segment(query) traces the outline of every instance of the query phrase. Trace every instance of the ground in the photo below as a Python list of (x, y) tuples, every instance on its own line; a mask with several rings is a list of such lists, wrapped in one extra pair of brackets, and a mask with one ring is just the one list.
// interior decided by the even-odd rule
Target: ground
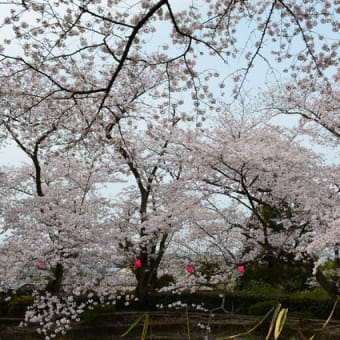
[[(202, 329), (198, 327), (198, 324), (207, 325), (209, 318), (208, 314), (195, 312), (187, 315), (185, 311), (161, 311), (150, 313), (151, 325), (147, 339), (160, 340), (183, 340), (216, 339), (216, 337), (236, 334), (244, 332), (252, 327), (261, 318), (253, 316), (222, 314), (216, 314), (210, 323), (212, 331), (208, 338), (204, 338), (205, 333)], [(101, 319), (82, 321), (74, 325), (73, 330), (64, 337), (58, 338), (65, 340), (124, 340), (141, 339), (143, 321), (137, 326), (127, 336), (123, 337), (122, 336), (143, 312), (118, 312), (114, 315), (110, 314), (106, 315), (101, 315)], [(315, 339), (326, 340), (335, 340), (340, 338), (340, 321), (331, 321), (321, 333), (320, 330), (325, 320), (306, 320), (302, 321), (296, 318), (289, 317), (283, 331), (282, 335), (279, 339), (302, 339), (298, 332), (302, 332), (306, 336), (317, 335)], [(0, 319), (0, 340), (35, 340), (42, 339), (35, 332), (33, 328), (18, 328), (19, 319)], [(255, 339), (263, 339), (268, 329), (268, 324), (263, 324), (255, 334)], [(188, 331), (188, 319), (190, 332)]]

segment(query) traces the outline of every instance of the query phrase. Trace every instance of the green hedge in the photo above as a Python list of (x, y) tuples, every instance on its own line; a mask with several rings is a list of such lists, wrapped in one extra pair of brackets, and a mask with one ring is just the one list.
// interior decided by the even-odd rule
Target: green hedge
[(34, 296), (28, 295), (30, 296), (15, 296), (8, 302), (7, 303), (3, 301), (1, 303), (2, 308), (1, 309), (1, 317), (5, 317), (22, 318), (24, 317), (27, 307), (33, 304), (34, 300)]
[[(271, 291), (259, 293), (258, 291), (248, 291), (241, 291), (231, 292), (226, 295), (225, 304), (225, 309), (236, 314), (242, 314), (259, 315), (264, 314), (276, 303), (281, 303), (283, 308), (289, 308), (289, 315), (310, 318), (324, 319), (328, 317), (332, 309), (334, 302), (331, 301), (323, 290), (315, 290), (293, 293), (295, 294), (280, 293), (276, 291)], [(149, 299), (149, 304), (145, 308), (156, 308), (156, 305), (162, 304), (166, 307), (170, 304), (176, 301), (180, 301), (189, 305), (196, 304), (203, 304), (206, 309), (213, 309), (220, 306), (222, 301), (217, 292), (201, 292), (199, 293), (183, 293), (179, 295), (163, 294), (153, 294)], [(339, 304), (334, 315), (334, 318), (340, 319), (340, 304)]]
[[(236, 314), (264, 315), (275, 303), (281, 303), (283, 308), (288, 308), (290, 316), (296, 316), (307, 319), (309, 318), (324, 319), (328, 317), (334, 303), (329, 299), (323, 290), (316, 290), (300, 292), (292, 294), (283, 293), (268, 289), (268, 291), (248, 290), (231, 292), (226, 295), (225, 304), (225, 309)], [(98, 306), (92, 311), (86, 311), (83, 316), (86, 320), (95, 318), (99, 315), (110, 314), (114, 314), (115, 310), (156, 310), (158, 305), (162, 305), (167, 309), (169, 305), (177, 301), (188, 305), (193, 311), (192, 305), (200, 305), (209, 310), (214, 309), (221, 306), (222, 300), (219, 292), (214, 292), (184, 293), (176, 295), (165, 293), (157, 293), (150, 295), (147, 305), (131, 305), (128, 307), (124, 306), (124, 299), (118, 302), (116, 306), (110, 305), (102, 306)], [(0, 298), (0, 317), (23, 317), (26, 309), (32, 303), (34, 298), (31, 296), (19, 296), (14, 298), (7, 302)], [(333, 317), (340, 320), (340, 304), (339, 304)]]

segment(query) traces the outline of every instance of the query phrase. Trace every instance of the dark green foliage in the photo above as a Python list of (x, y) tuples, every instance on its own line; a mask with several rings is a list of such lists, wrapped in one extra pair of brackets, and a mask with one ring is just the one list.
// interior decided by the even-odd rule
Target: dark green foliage
[(253, 315), (257, 315), (261, 316), (266, 314), (272, 307), (277, 305), (278, 303), (277, 301), (273, 300), (269, 300), (265, 301), (260, 301), (248, 307), (248, 314)]
[[(268, 301), (271, 303), (274, 301), (281, 303), (283, 308), (289, 308), (289, 315), (299, 315), (299, 317), (306, 318), (325, 319), (328, 317), (333, 305), (333, 301), (328, 297), (326, 292), (320, 288), (303, 292), (289, 293), (279, 292), (274, 289), (268, 289), (267, 292), (259, 290), (248, 290), (231, 293), (227, 297), (228, 306), (233, 302), (233, 309), (235, 313), (244, 314), (250, 313), (250, 306), (254, 305), (260, 302), (263, 303)], [(340, 306), (337, 306), (336, 312), (334, 316), (336, 318), (340, 318)]]
[(286, 214), (289, 216), (290, 213), (288, 208), (282, 208), (282, 211), (276, 209), (267, 205), (263, 205), (260, 210), (259, 212), (262, 218), (265, 222), (269, 228), (273, 229), (275, 231), (280, 231), (283, 227), (282, 223), (278, 222), (277, 221), (281, 219), (279, 218)]
[[(285, 293), (281, 290), (268, 286), (266, 286), (240, 291), (227, 293), (224, 306), (227, 311), (237, 314), (252, 314), (255, 310), (255, 315), (261, 315), (260, 311), (261, 307), (264, 315), (274, 304), (280, 302), (284, 308), (288, 308), (290, 315), (294, 315), (294, 313), (306, 314), (307, 319), (311, 317), (318, 319), (327, 318), (334, 303), (329, 298), (324, 290), (320, 288), (292, 293)], [(189, 308), (193, 305), (203, 304), (206, 309), (213, 309), (220, 306), (222, 301), (218, 292), (200, 292), (191, 294), (190, 292), (177, 295), (162, 293), (153, 294), (149, 296), (149, 305), (144, 308), (156, 309), (156, 306), (161, 304), (166, 307), (170, 304), (176, 301), (180, 301), (188, 304)], [(340, 306), (338, 306), (336, 316), (340, 317)], [(271, 307), (266, 310), (267, 306)]]
[[(306, 284), (308, 280), (312, 275), (313, 266), (312, 262), (306, 260), (302, 261), (296, 261), (294, 252), (287, 252), (282, 249), (276, 248), (269, 243), (263, 244), (263, 251), (252, 263), (247, 263), (245, 272), (240, 279), (240, 289), (246, 289), (250, 281), (256, 281), (262, 284), (268, 284), (273, 287), (283, 289), (290, 292), (307, 288)], [(281, 207), (273, 207), (267, 204), (263, 204), (258, 207), (258, 213), (256, 218), (260, 220), (262, 229), (266, 227), (267, 231), (278, 232), (283, 228), (282, 219), (284, 217), (290, 216), (291, 213), (290, 208), (287, 204), (283, 203)]]
[(184, 292), (180, 294), (162, 293), (155, 293), (151, 294), (148, 298), (148, 306), (144, 306), (146, 310), (146, 308), (157, 309), (156, 305), (163, 305), (166, 309), (169, 304), (171, 304), (174, 302), (180, 301), (184, 304), (186, 303), (189, 307), (193, 305), (198, 305), (203, 304), (206, 309), (212, 309), (221, 304), (221, 299), (218, 294), (219, 293), (213, 292), (204, 292), (196, 293)]
[[(281, 290), (272, 287), (268, 285), (260, 286), (253, 285), (253, 289), (231, 292), (227, 293), (224, 308), (231, 313), (240, 314), (263, 315), (276, 303), (281, 303), (283, 308), (289, 308), (289, 316), (294, 316), (304, 319), (312, 318), (319, 319), (325, 319), (328, 317), (333, 305), (332, 301), (324, 290), (319, 288), (291, 293), (286, 293)], [(215, 291), (209, 292), (201, 292), (193, 293), (187, 292), (176, 295), (168, 293), (155, 293), (148, 295), (148, 303), (142, 306), (131, 305), (127, 307), (124, 304), (124, 299), (117, 301), (117, 305), (102, 305), (95, 306), (93, 310), (88, 310), (83, 313), (81, 317), (82, 320), (110, 319), (113, 314), (118, 310), (157, 310), (156, 305), (163, 305), (165, 309), (172, 303), (178, 301), (189, 306), (189, 310), (195, 311), (194, 305), (202, 305), (209, 310), (214, 309), (221, 306), (222, 300), (220, 294), (222, 293)], [(33, 303), (34, 297), (30, 296), (17, 296), (7, 302), (2, 298), (0, 301), (0, 309), (1, 317), (23, 317), (27, 307)], [(338, 305), (334, 316), (335, 320), (340, 318), (340, 305)]]
[(8, 303), (1, 299), (0, 304), (0, 317), (6, 317), (8, 314)]
[(336, 272), (337, 266), (338, 268), (336, 261), (330, 260), (330, 259), (326, 261), (320, 268), (327, 279), (332, 280), (330, 281), (335, 281), (339, 280), (339, 278)]
[(175, 278), (171, 275), (169, 274), (165, 274), (161, 276), (157, 279), (157, 281), (155, 287), (156, 289), (160, 289), (164, 287), (166, 287), (172, 284), (175, 284), (176, 282)]
[(21, 296), (16, 296), (11, 299), (8, 304), (7, 315), (5, 316), (10, 317), (24, 317), (27, 307), (33, 304), (35, 298), (33, 296), (29, 295), (25, 296)]
[(240, 289), (246, 289), (252, 282), (256, 281), (259, 285), (268, 284), (273, 287), (281, 289), (290, 292), (306, 289), (307, 287), (306, 283), (312, 275), (312, 268), (308, 263), (298, 262), (295, 261), (292, 255), (286, 254), (277, 254), (273, 252), (267, 252), (262, 257), (247, 265), (244, 275), (240, 279), (239, 283), (240, 285)]
[(197, 269), (197, 271), (200, 275), (206, 279), (208, 284), (209, 284), (212, 277), (217, 274), (220, 273), (220, 266), (219, 262), (213, 261), (210, 262), (206, 261), (202, 261), (199, 265)]
[(305, 298), (307, 299), (324, 301), (329, 299), (329, 295), (328, 294), (324, 289), (320, 287), (317, 287), (315, 288), (301, 291), (297, 291), (292, 294), (290, 294), (288, 295), (292, 298), (302, 299)]
[(81, 319), (84, 320), (106, 319), (106, 317), (110, 318), (116, 311), (116, 306), (115, 306), (111, 304), (106, 304), (108, 305), (98, 305), (94, 307), (90, 311), (90, 309), (85, 310), (81, 315)]

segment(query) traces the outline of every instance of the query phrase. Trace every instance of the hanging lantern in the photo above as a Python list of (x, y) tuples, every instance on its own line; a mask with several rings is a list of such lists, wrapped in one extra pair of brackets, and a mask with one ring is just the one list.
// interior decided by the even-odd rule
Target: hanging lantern
[(41, 269), (43, 267), (44, 263), (44, 261), (42, 260), (38, 260), (37, 265), (36, 264), (37, 269)]
[(192, 274), (194, 270), (193, 266), (189, 265), (187, 265), (186, 268), (186, 272), (190, 274)]
[(245, 266), (243, 265), (239, 265), (238, 264), (237, 269), (240, 274), (244, 274), (245, 272)]
[(141, 268), (142, 267), (142, 263), (140, 259), (136, 259), (134, 262), (134, 267), (137, 268)]

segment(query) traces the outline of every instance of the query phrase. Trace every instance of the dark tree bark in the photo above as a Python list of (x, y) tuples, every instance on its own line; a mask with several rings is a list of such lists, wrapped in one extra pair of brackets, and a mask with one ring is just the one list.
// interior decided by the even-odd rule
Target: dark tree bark
[(51, 278), (46, 287), (46, 291), (52, 294), (53, 295), (57, 295), (60, 291), (63, 278), (63, 268), (62, 264), (58, 263), (57, 264), (55, 268), (54, 267), (53, 274), (54, 276)]
[(316, 278), (317, 282), (321, 285), (321, 287), (325, 289), (331, 298), (332, 300), (336, 300), (337, 298), (340, 294), (339, 290), (336, 284), (332, 281), (326, 278), (326, 277), (322, 272), (320, 268), (318, 268), (316, 274)]

